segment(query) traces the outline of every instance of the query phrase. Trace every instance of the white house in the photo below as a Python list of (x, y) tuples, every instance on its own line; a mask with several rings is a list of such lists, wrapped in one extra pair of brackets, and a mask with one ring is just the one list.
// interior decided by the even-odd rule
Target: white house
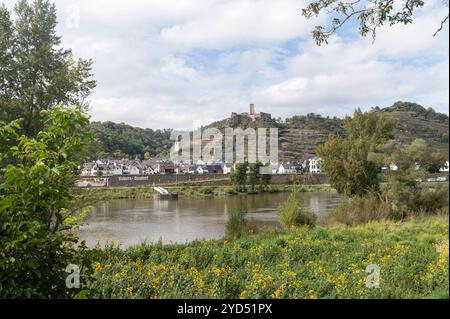
[(206, 174), (208, 173), (208, 169), (206, 165), (201, 165), (196, 168), (196, 172), (199, 174)]
[[(382, 166), (381, 168), (382, 172), (386, 173), (388, 170), (393, 171), (398, 171), (398, 167), (395, 163), (391, 163), (389, 166), (389, 170), (387, 166)], [(416, 170), (420, 169), (420, 165), (415, 164), (417, 165), (415, 165), (415, 170)]]
[(206, 165), (206, 164), (202, 159), (198, 159), (200, 160), (197, 160), (196, 165), (201, 166), (202, 165)]
[(398, 170), (398, 166), (394, 163), (393, 163), (389, 165), (390, 170), (393, 171), (397, 171)]
[(155, 173), (154, 169), (149, 165), (144, 168), (142, 173), (145, 175), (154, 175)]
[(90, 162), (84, 164), (81, 170), (81, 176), (90, 176), (91, 174), (92, 167), (94, 166), (94, 163)]
[(92, 176), (103, 175), (107, 175), (106, 165), (102, 164), (96, 164), (91, 168), (90, 175)]
[(321, 159), (317, 157), (312, 157), (314, 158), (309, 159), (309, 172), (313, 174), (317, 174), (321, 173), (320, 165)]
[(442, 172), (449, 172), (449, 161), (447, 160), (444, 165), (445, 166), (441, 167), (439, 171)]
[(185, 173), (189, 174), (193, 174), (196, 173), (196, 168), (198, 168), (194, 165), (190, 165), (186, 168)]
[(223, 164), (222, 168), (223, 174), (227, 175), (227, 174), (231, 173), (232, 169), (233, 169), (233, 165), (229, 164)]
[(278, 164), (276, 163), (270, 163), (270, 167), (272, 174), (276, 174), (278, 170)]
[(111, 174), (114, 175), (123, 175), (123, 170), (121, 166), (122, 165), (114, 165), (114, 166), (111, 170)]
[(288, 163), (281, 163), (278, 169), (278, 173), (281, 174), (293, 174), (297, 173), (296, 167)]
[(133, 165), (128, 165), (123, 171), (124, 174), (129, 175), (139, 175), (140, 171), (139, 173), (139, 168), (137, 166)]

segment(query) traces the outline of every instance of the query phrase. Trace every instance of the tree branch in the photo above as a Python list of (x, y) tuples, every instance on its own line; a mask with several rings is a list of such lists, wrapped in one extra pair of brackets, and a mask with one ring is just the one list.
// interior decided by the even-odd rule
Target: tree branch
[(443, 27), (448, 20), (449, 19), (449, 15), (447, 15), (444, 20), (441, 21), (440, 26), (433, 35), (434, 36), (438, 35), (436, 34), (439, 33), (441, 30), (442, 32)]

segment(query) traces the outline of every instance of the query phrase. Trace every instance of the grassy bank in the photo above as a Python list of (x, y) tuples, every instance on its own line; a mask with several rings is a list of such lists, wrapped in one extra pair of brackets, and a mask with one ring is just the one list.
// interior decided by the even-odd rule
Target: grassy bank
[(153, 188), (149, 187), (120, 187), (115, 188), (89, 188), (83, 189), (81, 188), (75, 189), (74, 197), (72, 201), (74, 205), (81, 208), (90, 205), (100, 202), (116, 199), (130, 199), (149, 198), (153, 198), (154, 192)]
[[(448, 255), (448, 216), (444, 218), (430, 218), (400, 222), (375, 222), (352, 227), (342, 226), (308, 228), (304, 227), (294, 228), (289, 231), (248, 236), (230, 241), (198, 241), (183, 245), (143, 245), (123, 250), (112, 248), (91, 251), (89, 261), (92, 266), (90, 270), (90, 282), (82, 294), (90, 298), (431, 298), (448, 297), (449, 288)], [(366, 288), (366, 267), (371, 264), (380, 266), (380, 288)]]
[[(100, 201), (103, 201), (115, 199), (129, 199), (152, 198), (154, 194), (154, 191), (152, 187), (112, 187), (108, 188), (98, 188), (76, 189), (75, 200), (84, 202), (90, 204)], [(225, 196), (237, 195), (231, 186), (171, 186), (166, 187), (169, 191), (178, 193), (181, 197)], [(333, 190), (328, 184), (322, 184), (320, 185), (300, 185), (300, 192), (328, 192)], [(299, 186), (289, 185), (273, 185), (267, 190), (262, 193), (291, 192), (293, 188)]]

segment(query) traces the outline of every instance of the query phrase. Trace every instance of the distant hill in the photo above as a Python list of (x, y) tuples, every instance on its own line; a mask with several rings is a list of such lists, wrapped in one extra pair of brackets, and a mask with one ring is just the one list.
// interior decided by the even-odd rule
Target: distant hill
[[(248, 127), (277, 127), (279, 131), (279, 157), (280, 161), (305, 158), (315, 155), (315, 151), (318, 145), (324, 142), (330, 134), (344, 135), (342, 124), (343, 120), (336, 117), (331, 118), (312, 113), (305, 115), (299, 115), (288, 118), (284, 121), (273, 119), (270, 114), (262, 113), (255, 116), (247, 113), (238, 114), (234, 113), (230, 117), (210, 124), (205, 127), (215, 127), (221, 130), (227, 127), (240, 127), (244, 129)], [(449, 146), (449, 117), (430, 108), (425, 108), (419, 104), (399, 101), (386, 108), (373, 107), (372, 112), (381, 112), (386, 116), (395, 120), (396, 124), (395, 134), (397, 139), (405, 143), (409, 143), (416, 138), (423, 138), (432, 149), (440, 151), (448, 156)], [(169, 139), (171, 130), (156, 130), (137, 128), (122, 123), (118, 124), (110, 122), (93, 122), (90, 129), (97, 141), (97, 146), (93, 146), (92, 149), (102, 150), (104, 156), (123, 153), (131, 157), (138, 156), (142, 157), (146, 151), (152, 156), (167, 156), (173, 143)], [(92, 153), (93, 157), (99, 155)]]
[(389, 117), (395, 119), (396, 123), (396, 138), (403, 142), (408, 143), (417, 138), (421, 138), (425, 140), (431, 148), (438, 150), (448, 155), (449, 149), (449, 117), (444, 114), (436, 112), (431, 108), (426, 109), (422, 106), (415, 103), (403, 102), (396, 102), (390, 107), (379, 110)]
[(146, 151), (152, 157), (168, 157), (170, 148), (174, 143), (170, 139), (171, 129), (159, 130), (145, 129), (133, 126), (123, 123), (116, 123), (109, 121), (105, 122), (91, 122), (90, 127), (90, 132), (93, 137), (93, 142), (87, 146), (86, 152), (91, 159), (104, 158), (117, 158), (128, 157), (133, 158), (137, 156), (143, 158)]

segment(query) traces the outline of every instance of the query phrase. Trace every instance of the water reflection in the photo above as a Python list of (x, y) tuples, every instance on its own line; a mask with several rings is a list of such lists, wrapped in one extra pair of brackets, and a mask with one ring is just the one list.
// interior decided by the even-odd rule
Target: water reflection
[[(250, 222), (259, 227), (277, 227), (277, 207), (287, 199), (289, 193), (279, 193), (277, 194), (262, 194), (243, 196), (192, 198), (180, 198), (176, 200), (140, 199), (127, 199), (113, 200), (95, 205), (86, 220), (87, 224), (81, 227), (79, 231), (80, 238), (86, 240), (88, 245), (93, 246), (97, 244), (103, 245), (109, 242), (119, 244), (123, 247), (138, 244), (142, 242), (154, 242), (160, 239), (165, 243), (176, 242), (182, 243), (198, 239), (217, 239), (224, 236), (226, 222), (230, 211), (242, 200), (247, 203), (248, 211), (248, 218)], [(322, 193), (300, 193), (303, 207), (316, 213), (320, 219), (343, 199), (335, 193)]]

